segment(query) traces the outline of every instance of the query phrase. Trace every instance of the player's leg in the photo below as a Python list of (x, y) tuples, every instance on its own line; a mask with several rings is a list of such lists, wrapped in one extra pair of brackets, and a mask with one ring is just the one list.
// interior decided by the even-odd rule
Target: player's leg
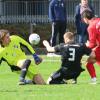
[(76, 79), (75, 81), (76, 78), (74, 78), (76, 73), (75, 74), (73, 73), (69, 70), (67, 69), (69, 68), (63, 67), (61, 68), (56, 72), (52, 74), (49, 78), (47, 82), (49, 83), (47, 84), (67, 84), (68, 81), (66, 80), (73, 79), (74, 83), (75, 83)]
[(72, 84), (76, 84), (77, 82), (77, 78), (80, 76), (81, 72), (84, 72), (82, 71), (78, 71), (74, 73), (72, 77), (74, 78), (72, 78), (73, 80)]
[(27, 59), (26, 60), (20, 61), (18, 66), (21, 68), (20, 78), (19, 85), (24, 85), (25, 83), (25, 79), (28, 69), (29, 66), (31, 62), (31, 60)]
[(100, 67), (100, 47), (98, 47), (95, 51), (96, 58), (96, 62)]
[(64, 76), (64, 81), (69, 84), (76, 84), (77, 83), (77, 79), (79, 76), (81, 72), (82, 71), (76, 71), (66, 70), (66, 74), (65, 72), (63, 76)]
[(47, 82), (47, 84), (63, 84), (63, 77), (61, 73), (61, 70), (59, 70), (57, 71), (52, 74), (51, 75), (48, 79)]
[(31, 62), (31, 63), (28, 70), (27, 74), (27, 78), (28, 76), (32, 81), (33, 83), (38, 84), (46, 84), (42, 76), (39, 72), (38, 67), (33, 63), (35, 62)]
[[(95, 52), (96, 60), (94, 60), (100, 67), (100, 52), (99, 54), (100, 50), (100, 47), (99, 47), (97, 48), (96, 48)], [(96, 84), (96, 80), (97, 80), (95, 76), (93, 79), (92, 77), (92, 81), (95, 85)]]
[(86, 65), (86, 67), (91, 77), (91, 81), (94, 82), (96, 82), (96, 72), (93, 64), (95, 63), (90, 62), (92, 63), (88, 62)]
[(95, 61), (96, 63), (96, 55), (92, 54), (93, 55), (89, 57), (88, 60), (87, 64), (86, 65), (87, 70), (89, 73), (91, 77), (91, 83), (96, 84), (96, 72), (94, 66)]
[(40, 75), (42, 74), (36, 74), (35, 76), (34, 74), (33, 81), (35, 84), (39, 84), (43, 85), (46, 84), (42, 76)]

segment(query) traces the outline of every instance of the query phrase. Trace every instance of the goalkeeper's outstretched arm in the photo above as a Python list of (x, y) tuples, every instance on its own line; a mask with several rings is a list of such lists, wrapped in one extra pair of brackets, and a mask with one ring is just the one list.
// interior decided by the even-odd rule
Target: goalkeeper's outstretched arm
[(43, 40), (43, 44), (46, 48), (48, 52), (55, 52), (55, 50), (53, 46), (52, 48), (47, 40)]

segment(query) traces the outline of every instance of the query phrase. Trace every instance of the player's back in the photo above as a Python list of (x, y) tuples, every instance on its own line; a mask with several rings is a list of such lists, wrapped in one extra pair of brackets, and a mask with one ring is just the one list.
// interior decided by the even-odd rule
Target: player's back
[(88, 29), (89, 36), (93, 41), (95, 40), (91, 38), (95, 38), (98, 43), (100, 44), (100, 18), (93, 18), (90, 23)]
[(86, 45), (80, 44), (68, 44), (64, 45), (61, 52), (62, 58), (62, 67), (66, 67), (70, 69), (75, 70), (76, 69), (77, 71), (78, 67), (80, 69), (81, 62), (82, 56), (86, 54), (86, 55), (90, 54), (90, 51), (92, 51), (85, 46)]

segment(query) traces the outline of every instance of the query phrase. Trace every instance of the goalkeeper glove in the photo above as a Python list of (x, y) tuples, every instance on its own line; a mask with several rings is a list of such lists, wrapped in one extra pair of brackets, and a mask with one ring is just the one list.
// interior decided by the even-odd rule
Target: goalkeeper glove
[(36, 65), (40, 64), (42, 61), (42, 60), (38, 55), (34, 53), (33, 56), (34, 60)]

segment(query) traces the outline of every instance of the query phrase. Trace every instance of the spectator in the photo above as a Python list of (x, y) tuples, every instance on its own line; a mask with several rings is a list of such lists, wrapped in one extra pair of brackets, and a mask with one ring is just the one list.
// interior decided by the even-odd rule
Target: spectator
[(52, 26), (52, 34), (50, 42), (51, 42), (51, 46), (55, 46), (56, 44), (56, 42), (58, 34), (59, 32), (59, 43), (63, 43), (64, 41), (63, 36), (66, 30), (66, 9), (65, 5), (66, 7), (64, 0), (50, 0), (49, 9), (49, 18), (51, 22)]
[(81, 0), (81, 3), (78, 4), (75, 9), (75, 22), (76, 26), (77, 36), (78, 41), (77, 42), (81, 43), (85, 43), (88, 39), (88, 34), (87, 29), (88, 25), (82, 21), (81, 16), (82, 12), (87, 9), (91, 11), (92, 11), (93, 15), (94, 13), (94, 11), (91, 5), (89, 5), (88, 0)]

